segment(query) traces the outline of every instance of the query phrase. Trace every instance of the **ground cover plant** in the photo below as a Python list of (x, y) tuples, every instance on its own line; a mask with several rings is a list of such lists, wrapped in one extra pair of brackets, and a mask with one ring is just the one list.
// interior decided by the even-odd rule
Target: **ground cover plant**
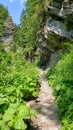
[(34, 110), (30, 109), (26, 104), (26, 100), (27, 101), (38, 96), (39, 86), (39, 75), (38, 71), (35, 66), (34, 64), (28, 63), (24, 60), (23, 56), (18, 53), (10, 52), (4, 52), (4, 51), (2, 48), (0, 51), (0, 85), (0, 130), (23, 130), (27, 129), (27, 123), (31, 118), (31, 116), (34, 116)]

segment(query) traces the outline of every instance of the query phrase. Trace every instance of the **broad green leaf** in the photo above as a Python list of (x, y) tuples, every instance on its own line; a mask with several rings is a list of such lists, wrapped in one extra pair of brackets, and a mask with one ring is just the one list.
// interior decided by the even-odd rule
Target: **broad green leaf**
[(16, 102), (16, 97), (10, 95), (9, 97), (9, 101), (13, 103), (15, 100)]
[(31, 94), (35, 97), (38, 97), (38, 92), (34, 92)]
[(32, 82), (31, 81), (30, 86), (31, 86), (35, 87), (36, 85), (36, 83)]
[(2, 117), (2, 113), (0, 113), (0, 120)]
[(1, 128), (2, 121), (1, 119), (0, 122), (0, 126)]
[(1, 126), (1, 130), (10, 130), (9, 126), (3, 122), (2, 122)]
[(18, 110), (19, 110), (19, 116), (25, 119), (30, 119), (30, 111), (28, 107), (29, 106), (23, 105), (21, 105)]
[(10, 119), (12, 120), (8, 122), (8, 126), (11, 127), (12, 127), (15, 120), (14, 119)]
[(56, 86), (56, 91), (59, 91), (61, 86), (59, 85)]
[(33, 81), (32, 80), (32, 78), (28, 76), (27, 78), (27, 82)]
[(1, 105), (8, 102), (8, 99), (6, 98), (0, 98), (0, 105)]
[(10, 104), (10, 107), (14, 109), (17, 109), (18, 106), (20, 106), (20, 102), (18, 102)]
[(21, 119), (17, 119), (14, 123), (14, 128), (18, 130), (24, 130), (28, 127), (27, 126), (24, 121), (20, 118)]
[(31, 87), (30, 86), (29, 91), (32, 92), (34, 91), (34, 86), (33, 88)]
[(10, 107), (11, 108), (8, 108), (5, 112), (3, 117), (3, 121), (6, 122), (12, 120), (15, 112), (17, 110), (15, 109), (14, 109)]
[(6, 92), (10, 93), (16, 90), (15, 86), (10, 86), (12, 87), (7, 87), (6, 90)]

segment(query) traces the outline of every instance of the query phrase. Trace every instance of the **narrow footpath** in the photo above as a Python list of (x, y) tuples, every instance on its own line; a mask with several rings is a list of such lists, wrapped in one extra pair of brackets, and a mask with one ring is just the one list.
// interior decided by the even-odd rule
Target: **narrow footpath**
[(34, 129), (32, 130), (61, 130), (61, 126), (58, 115), (56, 103), (55, 105), (55, 96), (53, 96), (52, 88), (50, 86), (49, 88), (48, 82), (45, 78), (45, 72), (43, 70), (39, 69), (40, 73), (40, 82), (41, 86), (39, 94), (39, 97), (34, 101), (30, 101), (28, 104), (29, 106), (34, 108), (36, 112), (37, 117), (32, 119)]

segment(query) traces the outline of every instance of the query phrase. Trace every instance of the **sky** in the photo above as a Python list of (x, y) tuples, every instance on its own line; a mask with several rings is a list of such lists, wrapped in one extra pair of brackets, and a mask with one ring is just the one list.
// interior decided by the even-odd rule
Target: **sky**
[(7, 9), (8, 7), (9, 14), (11, 15), (14, 22), (15, 23), (18, 25), (20, 22), (20, 17), (22, 10), (23, 9), (25, 4), (24, 5), (25, 1), (26, 0), (0, 0), (0, 4), (3, 4)]

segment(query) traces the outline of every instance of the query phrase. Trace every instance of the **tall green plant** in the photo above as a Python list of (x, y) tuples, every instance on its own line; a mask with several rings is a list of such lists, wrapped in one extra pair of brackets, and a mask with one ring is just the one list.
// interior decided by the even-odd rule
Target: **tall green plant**
[(4, 22), (8, 15), (8, 11), (1, 3), (0, 6), (0, 36), (1, 38), (4, 32)]
[(45, 1), (38, 0), (34, 1), (30, 0), (27, 0), (26, 3), (25, 9), (22, 11), (21, 20), (21, 25), (19, 33), (20, 37), (20, 43), (23, 44), (25, 49), (24, 50), (26, 57), (30, 59), (32, 61), (35, 55), (35, 52), (37, 48), (37, 36), (38, 32), (40, 29), (42, 22), (44, 22), (44, 19), (46, 19), (47, 9), (46, 9), (47, 7), (46, 6), (48, 2), (47, 0)]
[[(28, 127), (27, 122), (31, 123), (30, 122), (32, 116), (35, 116), (33, 109), (31, 109), (27, 106), (25, 102), (34, 98), (38, 96), (39, 88), (39, 75), (38, 71), (35, 66), (34, 64), (28, 63), (25, 61), (24, 56), (22, 50), (24, 50), (20, 47), (18, 47), (16, 51), (4, 52), (4, 48), (0, 46), (1, 53), (0, 66), (0, 130), (24, 130)], [(2, 45), (1, 43), (0, 45)]]

